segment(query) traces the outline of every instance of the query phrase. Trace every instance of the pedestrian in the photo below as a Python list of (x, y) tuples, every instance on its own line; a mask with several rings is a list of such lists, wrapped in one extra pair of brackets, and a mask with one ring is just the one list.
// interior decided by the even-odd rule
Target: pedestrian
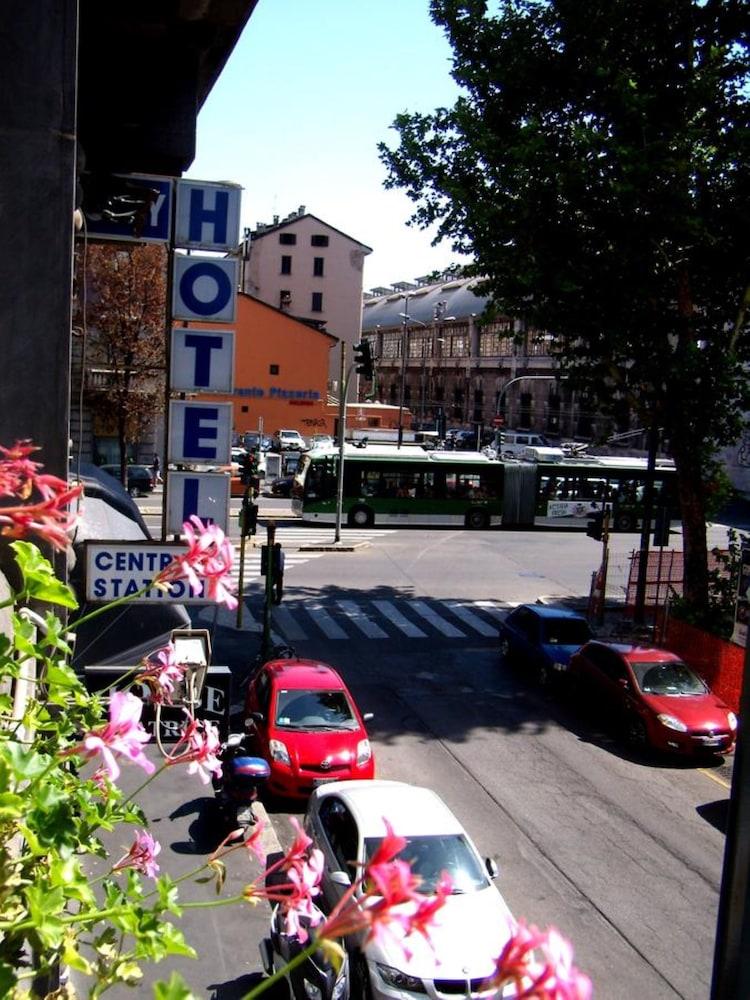
[(163, 483), (162, 477), (160, 471), (160, 461), (158, 455), (154, 453), (152, 465), (152, 478), (155, 486)]

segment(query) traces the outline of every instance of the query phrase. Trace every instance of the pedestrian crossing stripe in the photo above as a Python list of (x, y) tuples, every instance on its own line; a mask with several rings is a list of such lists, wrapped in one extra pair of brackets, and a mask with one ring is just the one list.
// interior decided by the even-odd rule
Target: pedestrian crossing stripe
[[(424, 640), (437, 635), (453, 639), (469, 639), (477, 636), (492, 639), (498, 636), (497, 623), (508, 610), (500, 605), (485, 601), (435, 601), (417, 600), (393, 601), (377, 600), (367, 601), (339, 600), (329, 604), (318, 602), (289, 602), (272, 610), (273, 624), (281, 635), (274, 637), (274, 643), (286, 641), (293, 644), (323, 635), (328, 640), (339, 641), (363, 637), (377, 641), (408, 638)], [(492, 620), (488, 621), (483, 615), (489, 615)]]

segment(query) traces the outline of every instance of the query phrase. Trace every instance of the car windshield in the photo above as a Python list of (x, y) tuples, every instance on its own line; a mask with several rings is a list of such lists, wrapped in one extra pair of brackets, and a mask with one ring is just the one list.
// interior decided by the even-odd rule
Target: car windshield
[[(451, 879), (454, 894), (478, 891), (487, 887), (488, 879), (478, 859), (463, 834), (406, 837), (407, 844), (398, 855), (398, 859), (409, 863), (413, 873), (421, 878), (420, 891), (429, 894), (436, 891), (442, 873), (446, 872)], [(382, 838), (365, 838), (365, 856), (368, 861), (382, 843)]]
[(663, 661), (657, 662), (639, 661), (630, 663), (639, 688), (644, 692), (648, 694), (682, 696), (699, 695), (705, 694), (708, 689), (702, 679), (698, 676), (682, 661)]
[(544, 628), (547, 643), (554, 645), (582, 645), (592, 637), (588, 624), (582, 620), (560, 618), (546, 622)]
[(275, 724), (278, 728), (295, 729), (328, 729), (357, 730), (359, 725), (346, 694), (340, 690), (318, 690), (280, 689), (277, 694)]

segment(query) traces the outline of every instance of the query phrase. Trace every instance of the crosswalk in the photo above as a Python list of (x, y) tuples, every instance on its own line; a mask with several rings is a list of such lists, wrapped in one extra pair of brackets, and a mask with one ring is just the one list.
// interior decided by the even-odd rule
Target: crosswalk
[[(404, 599), (390, 600), (341, 599), (328, 601), (287, 601), (272, 610), (273, 631), (272, 638), (273, 644), (301, 642), (322, 637), (333, 642), (365, 638), (372, 641), (451, 639), (458, 640), (495, 639), (498, 634), (498, 624), (510, 607), (499, 602), (475, 601)], [(245, 625), (251, 631), (261, 631), (260, 613), (254, 614), (247, 606)]]

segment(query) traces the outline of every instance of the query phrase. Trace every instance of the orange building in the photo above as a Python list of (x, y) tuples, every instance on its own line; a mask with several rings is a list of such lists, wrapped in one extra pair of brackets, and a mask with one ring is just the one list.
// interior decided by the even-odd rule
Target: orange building
[[(339, 343), (338, 339), (310, 323), (298, 319), (246, 293), (239, 292), (237, 298), (237, 316), (233, 327), (235, 332), (234, 391), (231, 395), (217, 394), (201, 394), (201, 400), (233, 403), (233, 432), (236, 437), (248, 431), (257, 431), (261, 425), (265, 434), (272, 435), (281, 428), (297, 429), (305, 438), (317, 433), (335, 434), (338, 426), (338, 404), (328, 400), (327, 390), (330, 353)], [(356, 429), (379, 427), (396, 427), (398, 408), (381, 404), (350, 403), (347, 409), (347, 426)], [(184, 325), (200, 329), (227, 328), (225, 324), (193, 323)]]
[[(201, 394), (201, 399), (233, 403), (233, 430), (235, 435), (257, 430), (262, 423), (263, 432), (272, 436), (279, 428), (295, 428), (306, 437), (315, 433), (330, 433), (332, 428), (327, 405), (327, 383), (330, 351), (338, 343), (337, 338), (240, 291), (237, 297), (237, 316), (235, 326), (234, 392), (230, 395)], [(203, 329), (218, 328), (219, 324), (193, 323), (189, 326)]]

